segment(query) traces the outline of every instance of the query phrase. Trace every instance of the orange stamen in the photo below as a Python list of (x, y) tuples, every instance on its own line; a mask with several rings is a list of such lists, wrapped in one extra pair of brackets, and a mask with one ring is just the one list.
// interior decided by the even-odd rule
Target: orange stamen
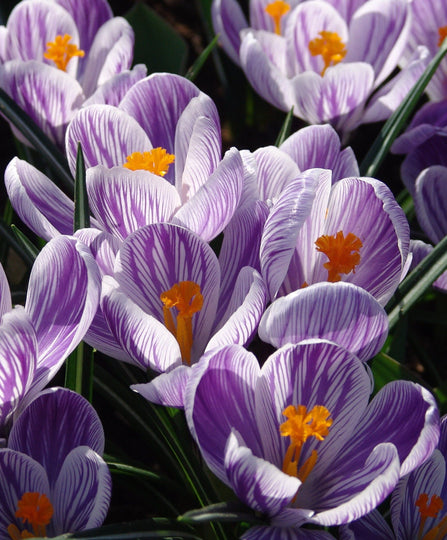
[(317, 251), (324, 253), (330, 260), (323, 265), (328, 271), (328, 282), (336, 282), (341, 280), (340, 274), (349, 274), (360, 263), (360, 255), (358, 252), (363, 245), (360, 239), (352, 233), (348, 233), (345, 238), (343, 231), (338, 231), (335, 235), (331, 236), (327, 235), (323, 235), (318, 238), (315, 243)]
[(269, 3), (265, 8), (266, 13), (272, 17), (274, 24), (274, 32), (279, 35), (281, 35), (281, 20), (284, 15), (290, 10), (290, 5), (282, 0), (276, 0), (276, 1)]
[(441, 46), (444, 40), (447, 36), (447, 26), (443, 26), (445, 27), (440, 27), (438, 30), (439, 37), (438, 44), (437, 44), (439, 48)]
[(10, 524), (7, 530), (12, 540), (18, 540), (23, 538), (46, 537), (46, 527), (50, 522), (53, 515), (53, 507), (50, 501), (46, 495), (35, 492), (26, 492), (18, 502), (15, 516), (22, 519), (23, 524), (27, 523), (33, 528), (33, 533), (26, 529), (20, 532), (16, 525)]
[(326, 69), (330, 66), (338, 63), (343, 60), (347, 53), (345, 46), (340, 37), (336, 32), (331, 32), (323, 30), (319, 32), (319, 36), (309, 42), (309, 49), (312, 56), (316, 56), (321, 55), (324, 62), (324, 67), (321, 73), (322, 77), (325, 73)]
[[(171, 289), (162, 293), (160, 297), (163, 304), (164, 322), (166, 327), (176, 338), (179, 344), (183, 362), (189, 365), (191, 364), (191, 352), (193, 343), (192, 320), (193, 315), (202, 309), (203, 303), (203, 297), (200, 291), (200, 286), (194, 282), (190, 281), (182, 281), (173, 285)], [(177, 312), (175, 324), (171, 309), (176, 308)]]
[(79, 49), (75, 44), (71, 44), (68, 42), (72, 39), (70, 35), (66, 34), (63, 36), (60, 35), (56, 36), (55, 41), (47, 43), (47, 49), (43, 56), (47, 59), (54, 61), (58, 69), (65, 71), (70, 60), (74, 57), (82, 57), (85, 55), (84, 51)]
[(159, 147), (147, 152), (135, 152), (126, 157), (127, 161), (123, 166), (131, 170), (146, 170), (154, 174), (164, 177), (168, 171), (170, 164), (174, 162), (175, 156), (167, 153), (165, 149)]

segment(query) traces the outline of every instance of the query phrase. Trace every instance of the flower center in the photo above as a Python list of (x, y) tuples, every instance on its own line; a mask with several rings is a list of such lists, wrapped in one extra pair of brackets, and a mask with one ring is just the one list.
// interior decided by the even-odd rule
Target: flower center
[(438, 30), (439, 37), (438, 44), (439, 48), (441, 46), (444, 40), (447, 36), (447, 26), (443, 26), (445, 27), (440, 27)]
[(436, 494), (432, 495), (430, 501), (427, 493), (421, 493), (415, 504), (418, 508), (420, 516), (420, 523), (417, 540), (444, 540), (447, 533), (447, 515), (445, 515), (441, 521), (424, 535), (422, 536), (425, 523), (428, 518), (436, 518), (440, 510), (442, 510), (444, 505), (442, 499)]
[(321, 55), (324, 62), (324, 67), (320, 75), (323, 76), (327, 68), (340, 62), (346, 55), (347, 51), (345, 45), (342, 41), (340, 36), (335, 32), (331, 32), (323, 30), (319, 32), (319, 36), (309, 42), (309, 49), (312, 56), (316, 56)]
[(131, 170), (146, 170), (154, 174), (164, 177), (168, 171), (170, 164), (174, 162), (175, 156), (166, 152), (165, 148), (157, 147), (148, 152), (135, 152), (126, 157), (127, 161), (123, 166)]
[(349, 274), (359, 263), (361, 258), (359, 252), (363, 245), (360, 239), (352, 233), (348, 233), (345, 238), (343, 231), (338, 231), (335, 235), (331, 236), (327, 235), (323, 235), (318, 238), (315, 243), (317, 251), (324, 253), (330, 260), (323, 265), (328, 271), (328, 282), (339, 282), (341, 278), (340, 274)]
[(18, 502), (15, 516), (22, 519), (23, 525), (27, 522), (32, 527), (33, 533), (25, 529), (21, 533), (15, 524), (9, 524), (8, 529), (9, 536), (13, 540), (19, 540), (23, 538), (46, 537), (46, 525), (49, 524), (53, 514), (53, 507), (50, 501), (46, 495), (35, 492), (26, 492)]
[[(203, 305), (203, 297), (200, 291), (200, 286), (192, 281), (182, 281), (173, 285), (171, 289), (162, 293), (160, 296), (163, 306), (164, 322), (169, 331), (175, 336), (179, 344), (183, 362), (189, 365), (191, 364), (191, 351), (193, 343), (192, 320), (193, 315), (201, 310)], [(176, 308), (176, 320), (175, 322), (171, 309)]]
[(284, 409), (282, 414), (288, 419), (280, 425), (280, 435), (290, 437), (290, 443), (283, 461), (282, 469), (286, 474), (296, 477), (304, 482), (313, 468), (317, 460), (318, 455), (316, 450), (312, 450), (310, 457), (298, 469), (298, 465), (301, 451), (303, 445), (309, 437), (315, 437), (318, 441), (323, 441), (325, 436), (329, 435), (329, 428), (334, 421), (329, 417), (330, 413), (326, 407), (318, 405), (313, 407), (308, 413), (306, 406), (302, 405), (295, 406), (291, 405)]
[(48, 42), (46, 51), (44, 54), (44, 58), (54, 61), (58, 69), (65, 71), (69, 61), (74, 57), (82, 57), (86, 54), (84, 51), (79, 49), (75, 44), (71, 44), (68, 42), (72, 39), (70, 35), (66, 34), (63, 36), (57, 35), (54, 42)]
[(290, 9), (290, 5), (282, 0), (276, 0), (276, 1), (269, 3), (265, 8), (266, 13), (273, 19), (274, 25), (274, 30), (276, 34), (281, 35), (281, 19)]

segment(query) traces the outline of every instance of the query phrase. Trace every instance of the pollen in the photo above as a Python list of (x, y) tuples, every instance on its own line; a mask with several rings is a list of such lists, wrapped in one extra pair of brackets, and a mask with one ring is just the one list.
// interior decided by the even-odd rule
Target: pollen
[(322, 442), (329, 433), (329, 429), (333, 422), (330, 417), (330, 413), (326, 407), (319, 405), (315, 406), (308, 412), (306, 406), (302, 405), (295, 406), (291, 405), (284, 409), (282, 414), (288, 419), (280, 425), (280, 435), (286, 437), (290, 437), (290, 443), (283, 461), (283, 465), (282, 469), (285, 473), (298, 478), (303, 482), (311, 472), (317, 460), (318, 456), (317, 451), (313, 450), (309, 458), (298, 468), (301, 451), (304, 444), (311, 436)]
[(8, 533), (12, 540), (17, 540), (23, 538), (46, 537), (46, 527), (50, 522), (53, 515), (53, 507), (50, 501), (46, 495), (35, 492), (26, 492), (18, 502), (15, 516), (22, 519), (23, 525), (27, 522), (32, 527), (33, 533), (26, 529), (20, 532), (16, 525), (12, 524), (8, 526)]
[[(203, 297), (198, 284), (192, 281), (182, 281), (175, 284), (167, 291), (163, 292), (160, 296), (163, 306), (164, 322), (166, 327), (175, 337), (179, 343), (182, 359), (187, 365), (191, 365), (191, 353), (193, 342), (192, 319), (195, 313), (199, 312), (203, 306)], [(174, 309), (175, 321), (173, 314)]]
[(276, 34), (281, 35), (281, 20), (284, 15), (290, 10), (290, 5), (282, 0), (276, 0), (276, 1), (269, 3), (265, 8), (266, 13), (273, 19), (274, 25), (274, 30)]
[(48, 42), (46, 52), (44, 52), (44, 58), (54, 61), (58, 69), (65, 71), (70, 60), (74, 57), (82, 57), (85, 55), (84, 51), (79, 49), (77, 45), (69, 43), (72, 38), (70, 35), (66, 34), (63, 36), (57, 35), (54, 42)]
[(319, 36), (309, 42), (309, 49), (312, 56), (316, 56), (321, 55), (324, 62), (324, 67), (321, 73), (322, 77), (325, 73), (327, 68), (337, 64), (343, 60), (347, 53), (346, 47), (341, 38), (336, 32), (331, 32), (323, 30), (319, 32)]
[(323, 235), (318, 238), (315, 243), (317, 251), (324, 253), (330, 260), (323, 265), (328, 271), (328, 282), (337, 282), (341, 280), (341, 274), (348, 274), (354, 271), (355, 267), (359, 264), (361, 258), (359, 252), (363, 245), (360, 239), (352, 233), (348, 233), (345, 238), (343, 231), (338, 231), (335, 235), (331, 236), (327, 235)]
[(126, 157), (127, 161), (123, 166), (133, 171), (140, 170), (146, 170), (159, 176), (164, 177), (168, 171), (170, 164), (174, 163), (175, 157), (173, 154), (169, 154), (166, 150), (160, 147), (158, 147), (146, 152), (135, 152)]
[(440, 47), (447, 36), (447, 26), (443, 26), (445, 27), (440, 27), (438, 30), (439, 38), (438, 43), (438, 47)]

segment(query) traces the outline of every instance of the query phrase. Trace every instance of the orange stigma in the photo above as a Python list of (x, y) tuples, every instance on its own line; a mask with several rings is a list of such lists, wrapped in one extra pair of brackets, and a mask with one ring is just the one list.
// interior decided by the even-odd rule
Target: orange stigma
[(79, 57), (83, 57), (85, 53), (74, 44), (68, 43), (72, 39), (70, 35), (66, 34), (63, 36), (60, 35), (56, 36), (55, 41), (47, 43), (47, 49), (43, 56), (47, 59), (54, 61), (58, 69), (65, 71), (70, 59), (76, 56)]
[(123, 166), (133, 171), (140, 170), (146, 170), (154, 174), (164, 177), (168, 171), (170, 164), (174, 162), (175, 156), (169, 153), (164, 148), (159, 147), (147, 152), (135, 152), (126, 157), (127, 161)]
[(313, 468), (317, 460), (318, 455), (316, 450), (312, 450), (310, 457), (297, 469), (302, 447), (309, 437), (314, 437), (321, 442), (329, 433), (329, 428), (334, 421), (330, 418), (330, 413), (326, 407), (318, 405), (313, 407), (308, 413), (306, 406), (300, 405), (296, 406), (290, 405), (283, 410), (282, 414), (288, 419), (280, 425), (280, 435), (290, 437), (290, 443), (283, 461), (282, 471), (289, 475), (296, 477), (304, 482)]
[[(166, 327), (175, 337), (179, 344), (183, 363), (191, 365), (191, 353), (193, 342), (192, 319), (193, 315), (201, 310), (203, 305), (203, 297), (200, 291), (200, 286), (194, 282), (190, 281), (182, 281), (173, 285), (171, 289), (162, 293), (160, 297), (163, 304), (164, 322)], [(171, 311), (174, 307), (177, 311), (176, 320), (176, 325)]]
[(46, 527), (50, 522), (53, 515), (53, 507), (50, 501), (46, 495), (35, 492), (26, 492), (18, 502), (15, 516), (22, 519), (23, 525), (27, 522), (32, 527), (33, 533), (26, 529), (20, 532), (16, 525), (12, 524), (8, 526), (8, 533), (12, 540), (19, 540), (23, 538), (46, 537)]
[(328, 282), (337, 282), (341, 280), (340, 274), (348, 274), (352, 271), (353, 273), (355, 268), (359, 263), (361, 258), (359, 252), (363, 245), (360, 239), (352, 233), (348, 233), (345, 238), (343, 231), (338, 231), (335, 235), (331, 236), (327, 235), (323, 235), (318, 238), (315, 243), (317, 251), (324, 253), (330, 260), (323, 265), (328, 271)]
[(319, 36), (309, 42), (309, 49), (312, 56), (316, 56), (321, 55), (324, 62), (324, 67), (321, 73), (322, 77), (325, 73), (327, 68), (340, 62), (346, 55), (347, 51), (345, 45), (342, 41), (340, 36), (335, 32), (331, 32), (323, 30), (319, 32)]
[(445, 27), (440, 27), (438, 30), (439, 38), (438, 43), (438, 47), (440, 47), (447, 36), (447, 26), (443, 26)]
[(276, 0), (276, 1), (269, 3), (265, 8), (266, 13), (273, 19), (274, 25), (274, 32), (279, 35), (281, 35), (281, 20), (284, 15), (290, 10), (290, 5), (282, 0)]

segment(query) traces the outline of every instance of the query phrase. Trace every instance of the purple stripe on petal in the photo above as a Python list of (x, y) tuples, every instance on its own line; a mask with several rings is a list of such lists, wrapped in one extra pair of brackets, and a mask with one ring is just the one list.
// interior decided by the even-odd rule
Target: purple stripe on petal
[(415, 185), (414, 202), (418, 220), (422, 228), (432, 242), (437, 243), (447, 234), (447, 193), (446, 189), (447, 175), (447, 167), (438, 165), (435, 165), (422, 171), (416, 180)]
[(340, 533), (340, 540), (396, 540), (396, 536), (378, 510), (374, 510), (360, 519), (353, 522), (341, 528)]
[(161, 405), (171, 407), (183, 408), (184, 404), (184, 392), (191, 373), (191, 367), (184, 365), (179, 365), (171, 371), (159, 375), (148, 383), (131, 385), (131, 389), (142, 395), (148, 401)]

